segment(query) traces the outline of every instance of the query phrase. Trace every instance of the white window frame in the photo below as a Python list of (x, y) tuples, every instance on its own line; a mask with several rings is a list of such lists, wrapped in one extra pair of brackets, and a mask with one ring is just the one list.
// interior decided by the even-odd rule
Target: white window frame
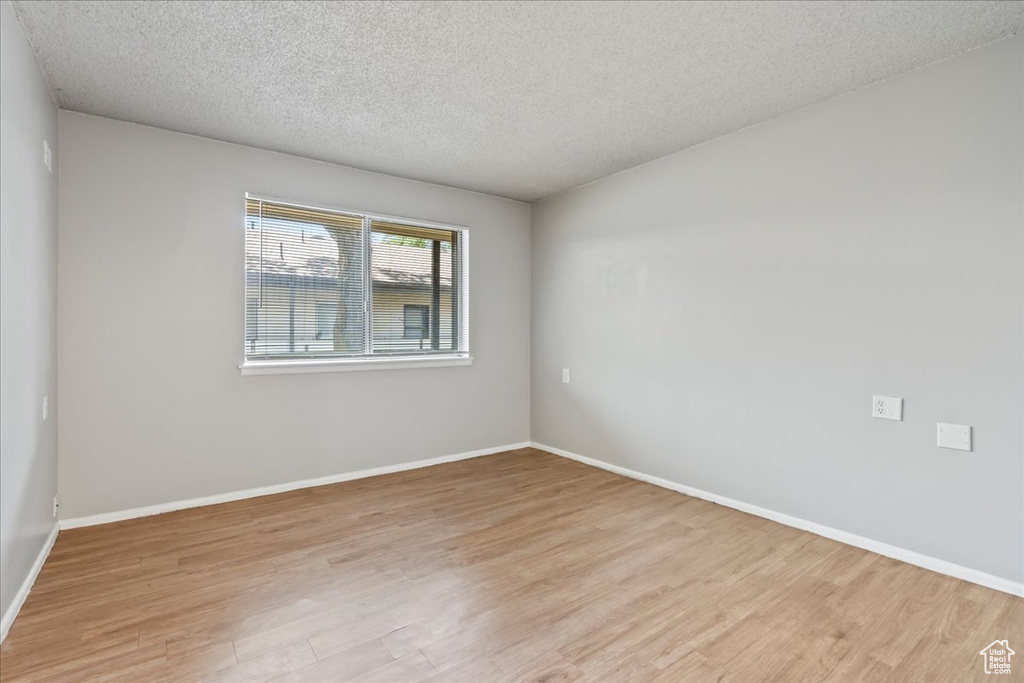
[[(469, 229), (463, 226), (409, 218), (362, 210), (302, 203), (268, 196), (246, 193), (245, 200), (263, 201), (313, 210), (331, 211), (363, 217), (364, 267), (364, 321), (366, 354), (360, 356), (272, 359), (247, 358), (248, 345), (246, 324), (248, 303), (243, 294), (243, 337), (242, 360), (238, 367), (242, 375), (291, 374), (392, 369), (463, 366), (471, 364), (469, 313)], [(422, 352), (379, 354), (368, 353), (372, 345), (372, 241), (371, 224), (374, 220), (458, 232), (457, 268), (458, 276), (459, 350), (450, 352)], [(242, 248), (244, 292), (246, 249)]]

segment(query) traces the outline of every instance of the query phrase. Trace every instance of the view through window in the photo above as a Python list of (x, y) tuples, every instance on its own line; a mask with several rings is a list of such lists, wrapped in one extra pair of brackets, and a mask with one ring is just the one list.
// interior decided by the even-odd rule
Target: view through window
[(245, 360), (416, 355), (466, 353), (464, 272), (466, 241), (465, 230), (291, 204), (249, 197), (246, 201), (246, 253)]

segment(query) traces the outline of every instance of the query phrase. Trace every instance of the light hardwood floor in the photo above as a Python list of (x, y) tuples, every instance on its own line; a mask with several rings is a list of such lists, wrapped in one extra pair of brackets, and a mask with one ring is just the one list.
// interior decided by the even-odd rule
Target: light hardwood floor
[(1024, 600), (930, 572), (823, 538), (531, 449), (525, 449), (446, 465), (62, 533), (0, 653), (3, 681), (526, 681), (947, 681), (986, 680), (978, 651), (994, 640), (1008, 638), (1020, 654), (1011, 680), (1024, 679)]

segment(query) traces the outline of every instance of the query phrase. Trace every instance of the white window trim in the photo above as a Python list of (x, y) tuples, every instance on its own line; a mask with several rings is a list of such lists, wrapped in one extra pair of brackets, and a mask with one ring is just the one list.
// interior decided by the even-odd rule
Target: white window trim
[(426, 368), (461, 366), (472, 365), (473, 357), (465, 354), (418, 356), (392, 356), (372, 357), (300, 359), (296, 360), (259, 360), (245, 361), (238, 366), (242, 375), (299, 374), (311, 373)]
[[(363, 220), (393, 222), (424, 227), (459, 231), (461, 243), (459, 265), (461, 285), (459, 302), (461, 311), (460, 333), (463, 344), (463, 350), (450, 353), (369, 356), (300, 358), (247, 359), (243, 352), (243, 358), (238, 367), (241, 375), (297, 374), (377, 370), (467, 366), (472, 364), (474, 358), (470, 355), (469, 298), (469, 228), (458, 224), (436, 222), (321, 204), (307, 204), (279, 198), (246, 192), (245, 198), (309, 208), (363, 216)], [(243, 272), (245, 254), (243, 249)], [(243, 317), (247, 307), (243, 306)]]

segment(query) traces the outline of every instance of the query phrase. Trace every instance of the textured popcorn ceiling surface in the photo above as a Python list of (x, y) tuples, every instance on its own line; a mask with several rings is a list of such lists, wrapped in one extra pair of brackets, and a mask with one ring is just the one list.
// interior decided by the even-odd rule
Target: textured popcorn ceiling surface
[(537, 199), (1023, 30), (1024, 2), (978, 2), (390, 2), (14, 2), (60, 107), (528, 201)]

